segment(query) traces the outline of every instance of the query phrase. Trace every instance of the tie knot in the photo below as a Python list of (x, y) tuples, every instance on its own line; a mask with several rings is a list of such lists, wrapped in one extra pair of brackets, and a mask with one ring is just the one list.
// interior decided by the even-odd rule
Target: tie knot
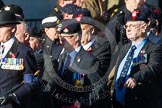
[(0, 53), (3, 54), (4, 53), (4, 49), (5, 47), (6, 46), (2, 45), (0, 47)]
[(136, 46), (134, 44), (131, 49), (132, 50), (134, 51), (136, 48)]
[(128, 54), (133, 55), (134, 51), (135, 51), (136, 47), (134, 44), (131, 48), (130, 53)]
[(4, 45), (1, 45), (1, 48), (4, 48)]

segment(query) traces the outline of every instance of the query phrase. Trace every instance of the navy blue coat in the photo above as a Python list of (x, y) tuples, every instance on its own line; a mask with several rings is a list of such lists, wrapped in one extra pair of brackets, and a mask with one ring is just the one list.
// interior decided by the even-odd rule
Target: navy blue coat
[[(7, 92), (8, 91), (12, 89), (15, 86), (21, 83), (24, 79), (24, 75), (33, 75), (34, 72), (36, 72), (37, 68), (34, 56), (30, 48), (21, 43), (19, 43), (17, 39), (16, 39), (13, 44), (11, 48), (5, 57), (6, 58), (11, 58), (11, 52), (15, 57), (16, 58), (22, 58), (23, 60), (24, 69), (22, 70), (17, 70), (11, 69), (13, 70), (8, 69), (4, 69), (0, 68), (0, 96), (4, 96)], [(31, 93), (31, 92), (36, 86), (33, 82), (33, 80), (27, 81), (27, 82), (25, 81), (23, 85), (13, 92), (14, 93), (15, 93), (19, 101), (22, 102), (24, 96)], [(5, 108), (16, 108), (19, 106), (13, 106), (10, 104), (5, 105), (7, 106), (0, 106), (0, 108), (2, 107)], [(24, 107), (22, 106), (21, 106), (22, 108)]]

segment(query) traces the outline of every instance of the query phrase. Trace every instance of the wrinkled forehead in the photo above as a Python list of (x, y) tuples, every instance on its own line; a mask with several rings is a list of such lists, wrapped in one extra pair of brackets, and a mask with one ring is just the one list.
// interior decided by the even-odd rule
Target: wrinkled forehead
[(143, 21), (127, 21), (126, 24), (127, 25), (133, 24), (131, 25), (142, 24), (146, 22)]
[(126, 0), (124, 1), (135, 2), (146, 2), (146, 0)]
[(88, 24), (81, 24), (81, 27), (83, 28), (94, 27), (92, 25)]

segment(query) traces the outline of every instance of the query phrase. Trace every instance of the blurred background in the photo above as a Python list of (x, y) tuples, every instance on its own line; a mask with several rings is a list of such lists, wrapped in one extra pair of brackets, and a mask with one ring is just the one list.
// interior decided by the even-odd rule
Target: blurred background
[[(48, 16), (49, 16), (50, 12), (51, 14), (53, 10), (56, 5), (57, 1), (58, 0), (2, 0), (6, 5), (13, 4), (15, 4), (21, 6), (24, 12), (25, 17), (25, 21), (30, 25), (28, 26), (39, 26), (40, 23), (42, 19)], [(105, 10), (111, 9), (114, 5), (118, 5), (122, 6), (123, 4), (123, 0), (101, 0), (104, 1), (104, 4), (103, 4), (105, 8)], [(153, 5), (157, 7), (162, 8), (162, 0), (147, 0), (148, 4)]]

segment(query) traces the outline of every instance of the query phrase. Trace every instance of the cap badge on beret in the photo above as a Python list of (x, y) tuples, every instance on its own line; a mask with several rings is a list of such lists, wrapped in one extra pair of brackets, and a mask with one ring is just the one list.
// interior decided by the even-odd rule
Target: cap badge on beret
[(11, 8), (8, 6), (7, 5), (4, 9), (7, 11), (10, 11)]
[(136, 10), (132, 12), (132, 20), (136, 20), (138, 12), (139, 14), (140, 12), (140, 10)]
[(68, 33), (69, 32), (68, 28), (64, 28), (63, 31), (64, 33)]
[(75, 20), (78, 22), (80, 22), (83, 15), (84, 14), (80, 14), (76, 16)]
[(59, 32), (61, 30), (62, 24), (58, 24), (57, 31)]

